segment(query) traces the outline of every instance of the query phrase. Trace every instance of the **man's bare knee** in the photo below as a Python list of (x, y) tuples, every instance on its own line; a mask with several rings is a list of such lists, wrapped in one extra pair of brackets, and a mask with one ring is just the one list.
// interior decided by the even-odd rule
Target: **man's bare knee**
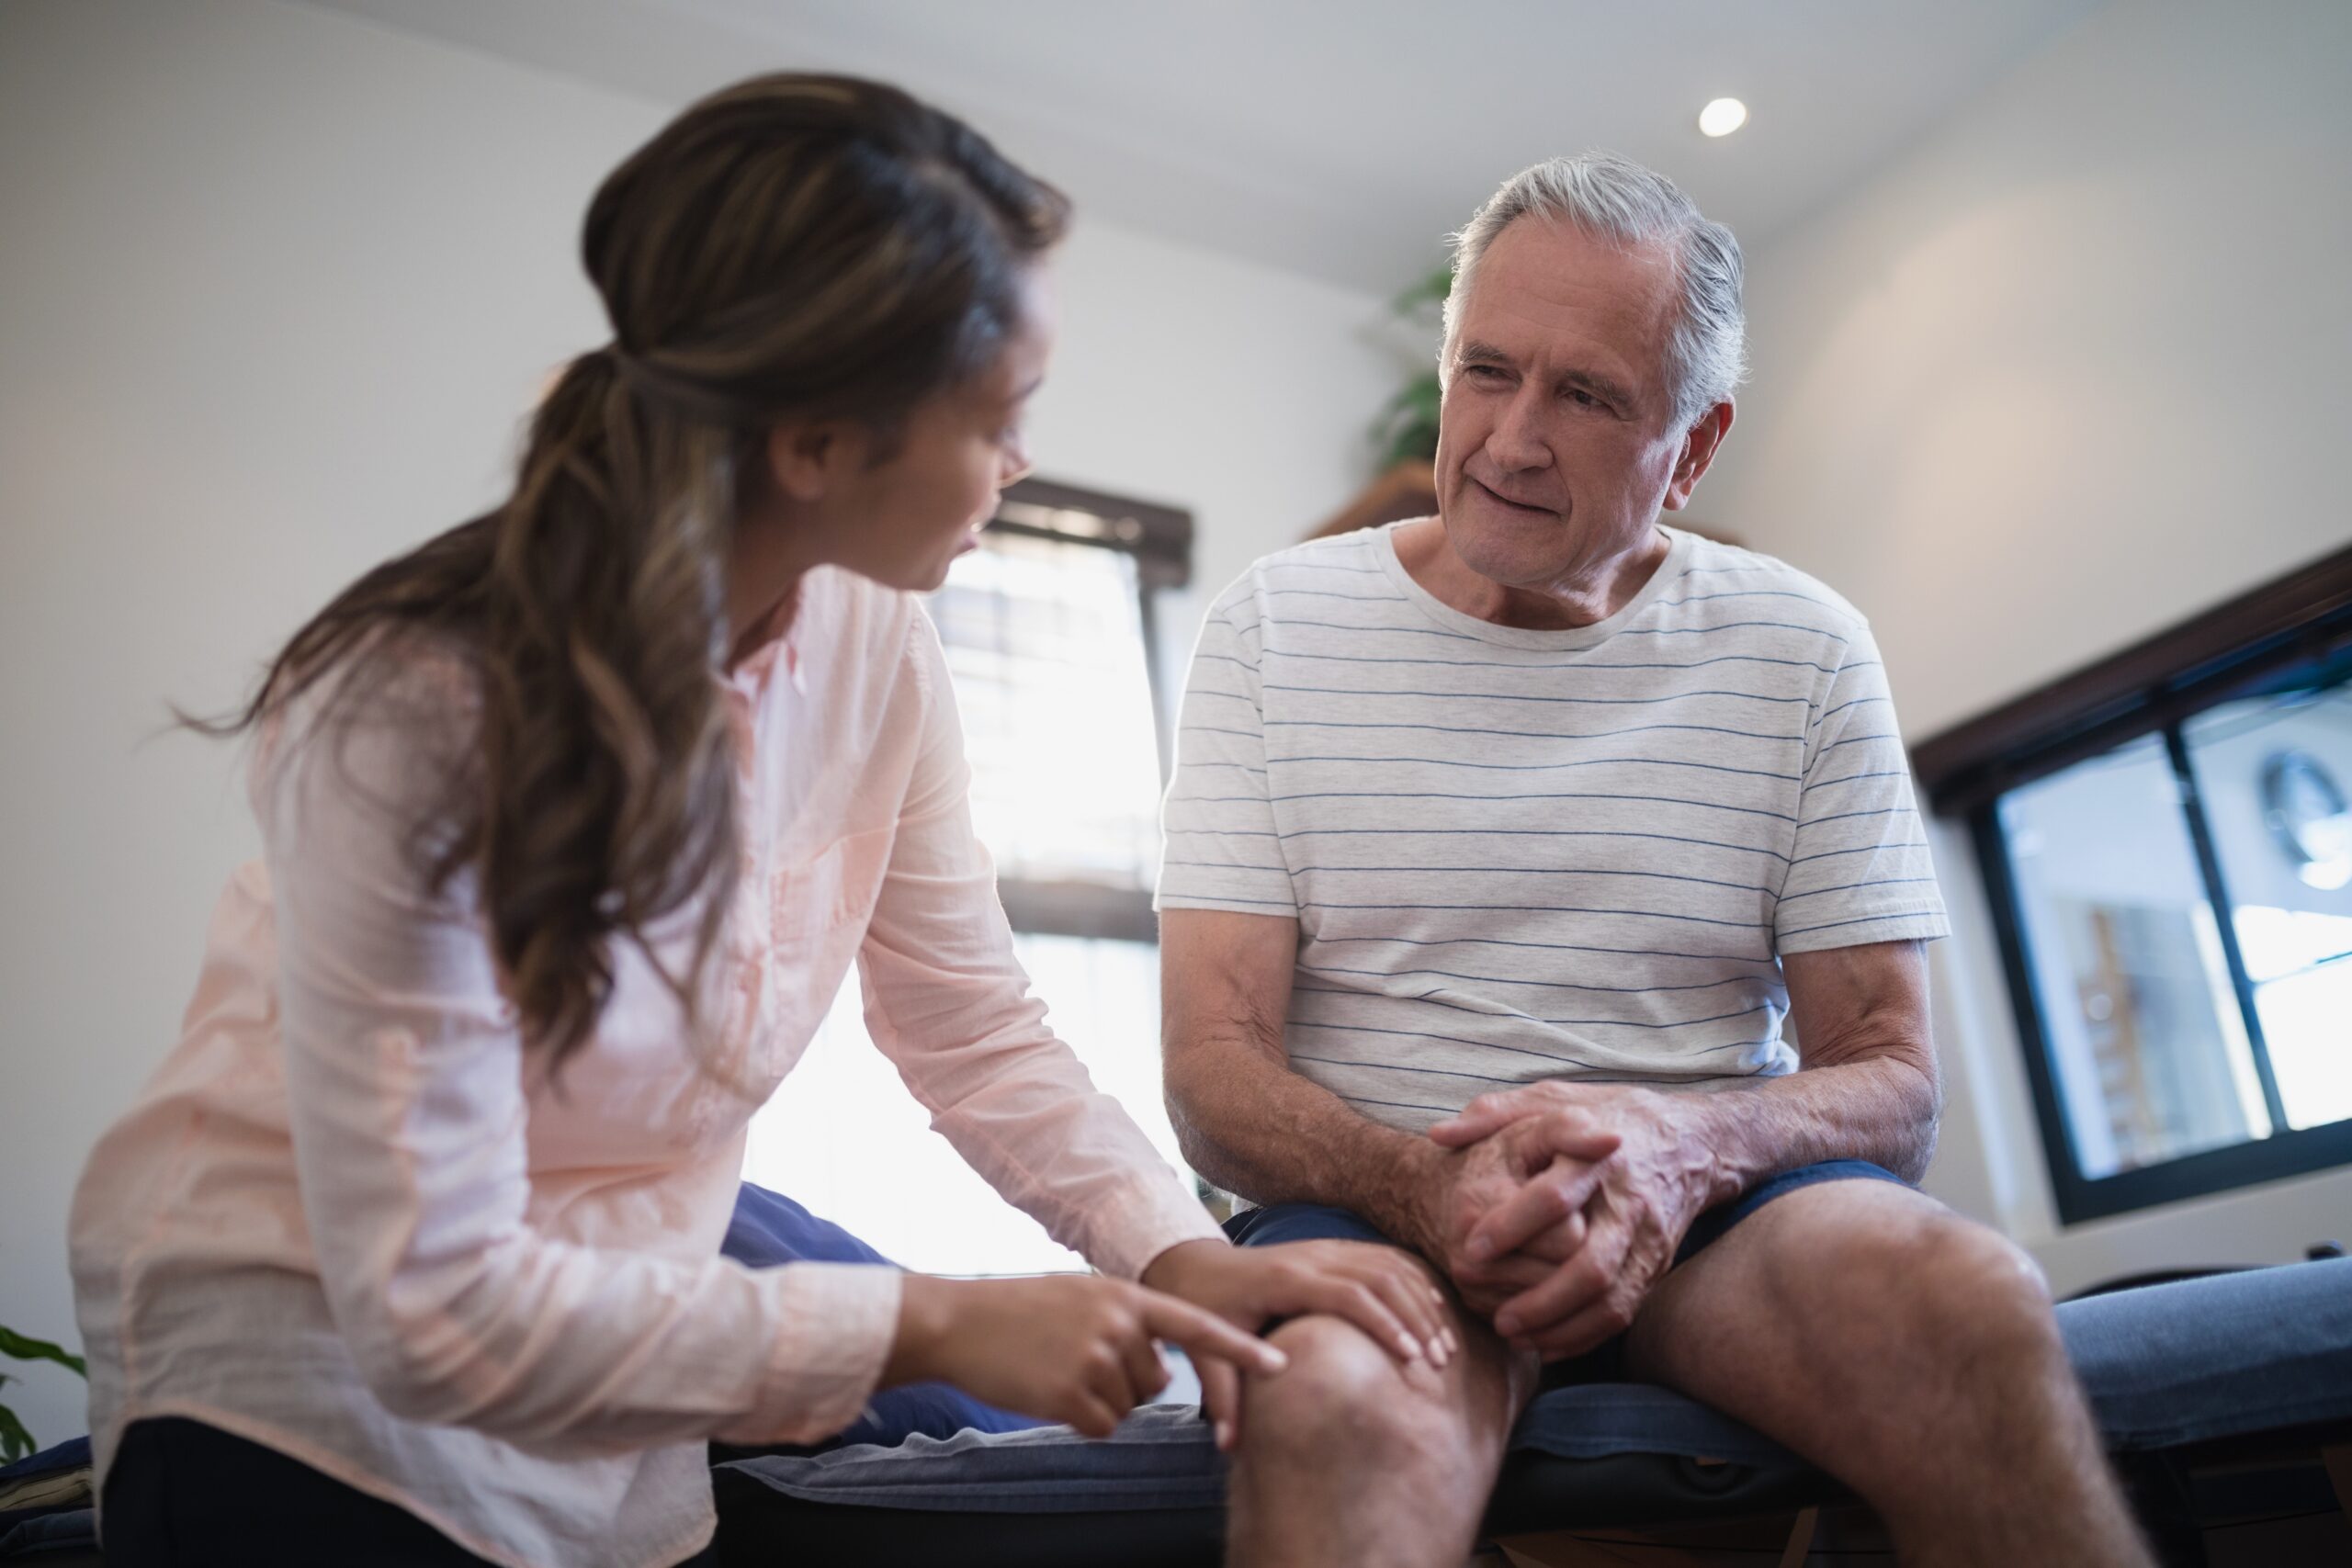
[(1960, 1365), (2042, 1359), (2057, 1350), (2057, 1342), (2049, 1289), (2036, 1264), (2017, 1246), (1981, 1224), (1936, 1210), (1889, 1228), (1860, 1233), (1835, 1243), (1833, 1259), (1814, 1258), (1812, 1290), (1833, 1289), (1843, 1302), (1842, 1318), (1883, 1328), (1885, 1352), (1909, 1365), (1924, 1359), (1958, 1371)]
[(1901, 1486), (1937, 1471), (1940, 1445), (1918, 1441), (1921, 1431), (1964, 1432), (1989, 1441), (2020, 1411), (2046, 1412), (2069, 1378), (2046, 1284), (2030, 1257), (1995, 1232), (1941, 1211), (1927, 1211), (1809, 1237), (1769, 1264), (1770, 1311), (1803, 1327), (1793, 1349), (1777, 1404), (1792, 1397), (1814, 1408), (1783, 1411), (1789, 1433), (1809, 1438), (1823, 1458), (1843, 1460), (1851, 1481)]
[(1334, 1317), (1312, 1315), (1287, 1322), (1268, 1337), (1290, 1358), (1287, 1369), (1276, 1376), (1251, 1379), (1245, 1396), (1243, 1453), (1295, 1455), (1325, 1464), (1343, 1456), (1352, 1463), (1417, 1466), (1425, 1457), (1460, 1451), (1469, 1416), (1457, 1387), (1425, 1361), (1404, 1363), (1355, 1326)]
[(1469, 1550), (1500, 1460), (1511, 1378), (1508, 1353), (1490, 1335), (1465, 1331), (1464, 1351), (1441, 1371), (1419, 1359), (1402, 1363), (1371, 1337), (1335, 1317), (1308, 1316), (1287, 1323), (1269, 1337), (1290, 1359), (1283, 1372), (1247, 1382), (1230, 1494), (1232, 1530), (1227, 1560), (1252, 1568), (1308, 1562), (1397, 1565), (1459, 1562)]

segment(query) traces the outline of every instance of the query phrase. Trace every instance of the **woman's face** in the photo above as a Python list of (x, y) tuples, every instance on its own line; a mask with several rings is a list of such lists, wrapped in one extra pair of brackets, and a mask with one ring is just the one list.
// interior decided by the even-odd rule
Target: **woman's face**
[(1023, 278), (1019, 319), (994, 364), (962, 386), (929, 399), (908, 415), (896, 450), (877, 464), (866, 457), (842, 473), (818, 521), (822, 558), (893, 588), (924, 592), (941, 586), (955, 558), (977, 547), (977, 533), (994, 514), (1001, 491), (1031, 468), (1022, 427), (1026, 403), (1043, 379), (1055, 336), (1053, 300), (1043, 265), (1032, 265)]

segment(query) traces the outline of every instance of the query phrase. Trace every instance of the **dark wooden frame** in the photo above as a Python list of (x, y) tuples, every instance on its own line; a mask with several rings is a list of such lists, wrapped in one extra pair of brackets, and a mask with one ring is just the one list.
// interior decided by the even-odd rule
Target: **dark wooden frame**
[[(1166, 681), (1159, 647), (1156, 593), (1190, 583), (1194, 525), (1189, 511), (1033, 477), (1005, 489), (991, 531), (1119, 550), (1136, 558), (1145, 660), (1163, 785), (1171, 765), (1168, 744)], [(1046, 882), (1001, 878), (998, 893), (1015, 931), (1156, 943), (1159, 931), (1150, 891), (1111, 887), (1081, 882)]]
[[(991, 527), (1005, 532), (1102, 546), (1136, 556), (1142, 576), (1155, 588), (1183, 587), (1191, 581), (1191, 559), (1195, 530), (1191, 513), (1180, 508), (1118, 496), (1057, 481), (1026, 478), (1005, 489)], [(1039, 519), (1038, 513), (1074, 513), (1070, 523)]]
[(2013, 868), (1998, 818), (1998, 802), (2006, 792), (2149, 734), (2164, 735), (2202, 878), (2218, 914), (2232, 908), (2179, 727), (2199, 711), (2265, 690), (2352, 650), (2352, 547), (2243, 594), (2097, 663), (1918, 743), (1911, 754), (1934, 811), (1969, 824), (1998, 938), (2060, 1219), (2070, 1224), (2352, 1163), (2352, 1121), (2301, 1130), (2289, 1129), (2263, 1043), (2249, 981), (2230, 919), (2218, 919), (2236, 1000), (2245, 1019), (2274, 1129), (2272, 1135), (2098, 1179), (2084, 1176), (2050, 1059), (2048, 1025), (2032, 976)]

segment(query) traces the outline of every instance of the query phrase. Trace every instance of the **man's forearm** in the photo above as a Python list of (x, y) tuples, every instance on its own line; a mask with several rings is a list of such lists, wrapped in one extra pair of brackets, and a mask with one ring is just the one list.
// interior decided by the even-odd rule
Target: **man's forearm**
[(1424, 1207), (1446, 1153), (1426, 1138), (1373, 1122), (1334, 1095), (1274, 1061), (1254, 1042), (1197, 1041), (1172, 1061), (1167, 1087), (1170, 1113), (1188, 1164), (1216, 1185), (1261, 1205), (1287, 1201), (1327, 1204), (1354, 1212), (1396, 1240), (1429, 1252)]
[(1700, 1120), (1717, 1163), (1714, 1201), (1723, 1201), (1771, 1175), (1795, 1168), (1837, 1159), (1868, 1159), (1913, 1182), (1925, 1174), (1934, 1148), (1940, 1094), (1928, 1071), (1902, 1056), (1887, 1055), (1807, 1069), (1738, 1089), (1684, 1097)]
[(1702, 1130), (1714, 1150), (1727, 1197), (1784, 1169), (1836, 1159), (1868, 1159), (1913, 1182), (1923, 1177), (1932, 1156), (1942, 1095), (1929, 1026), (1926, 964), (1919, 942), (1903, 942), (1794, 953), (1783, 959), (1803, 1066), (1799, 1071), (1738, 1090), (1707, 1095)]

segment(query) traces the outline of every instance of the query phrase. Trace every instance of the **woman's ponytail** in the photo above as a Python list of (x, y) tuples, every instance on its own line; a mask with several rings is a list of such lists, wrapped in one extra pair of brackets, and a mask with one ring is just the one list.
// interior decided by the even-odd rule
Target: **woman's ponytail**
[[(726, 573), (741, 482), (775, 422), (790, 416), (855, 419), (889, 433), (920, 403), (988, 367), (1018, 316), (1021, 273), (1061, 234), (1067, 204), (962, 124), (884, 85), (842, 77), (775, 75), (743, 83), (690, 107), (609, 176), (590, 208), (582, 250), (613, 324), (615, 343), (571, 362), (534, 413), (512, 495), (497, 508), (366, 574), (304, 626), (277, 654), (251, 704), (213, 733), (254, 726), (330, 671), (395, 657), (402, 632), (420, 633), (466, 664), (480, 693), (478, 726), (440, 800), (418, 804), (434, 849), (420, 871), (436, 886), (472, 867), (490, 938), (526, 1037), (560, 1058), (588, 1041), (613, 987), (615, 941), (640, 944), (667, 915), (699, 908), (692, 967), (669, 978), (687, 1003), (723, 920), (738, 852), (733, 748), (717, 679), (729, 635)], [(365, 681), (337, 681), (333, 702), (365, 701)]]

